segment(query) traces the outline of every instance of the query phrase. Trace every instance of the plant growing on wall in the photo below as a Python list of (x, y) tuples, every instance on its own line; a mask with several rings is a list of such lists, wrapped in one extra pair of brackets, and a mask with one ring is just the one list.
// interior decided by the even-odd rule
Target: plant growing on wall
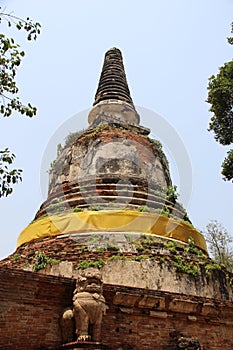
[(177, 191), (177, 186), (175, 185), (173, 186), (171, 186), (167, 187), (166, 195), (166, 199), (171, 202), (175, 204), (177, 199), (178, 199), (179, 195)]
[(36, 251), (35, 256), (35, 261), (33, 267), (34, 271), (36, 272), (46, 267), (47, 264), (58, 264), (59, 262), (59, 260), (57, 260), (53, 259), (48, 256), (43, 252), (39, 251)]

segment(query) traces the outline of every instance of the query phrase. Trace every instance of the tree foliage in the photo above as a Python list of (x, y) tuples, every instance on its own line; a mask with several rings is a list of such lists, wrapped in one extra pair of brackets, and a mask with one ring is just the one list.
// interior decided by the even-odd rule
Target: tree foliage
[(224, 180), (228, 180), (228, 181), (232, 180), (233, 176), (233, 150), (231, 150), (227, 152), (227, 156), (224, 160), (222, 164), (222, 175), (224, 176)]
[(233, 272), (233, 249), (231, 245), (232, 242), (233, 244), (233, 238), (223, 226), (223, 225), (216, 221), (217, 220), (212, 220), (206, 227), (207, 230), (205, 234), (206, 239), (210, 253), (211, 257), (219, 263), (225, 265), (228, 270)]
[(233, 103), (233, 61), (231, 61), (226, 63), (219, 69), (219, 73), (215, 76), (211, 76), (208, 87), (209, 91), (208, 99), (207, 100), (211, 105), (210, 111), (214, 113), (210, 121), (209, 129), (213, 131), (215, 135), (215, 139), (220, 143), (224, 145), (228, 145), (233, 143), (233, 109), (232, 111)]
[[(223, 145), (229, 145), (233, 143), (233, 61), (231, 60), (219, 68), (219, 72), (216, 76), (212, 75), (209, 79), (208, 90), (208, 95), (207, 102), (211, 104), (210, 110), (213, 114), (210, 121), (209, 126), (209, 131), (213, 131), (216, 141)], [(233, 180), (233, 166), (229, 164), (232, 160), (232, 151), (230, 151), (224, 161), (222, 165), (222, 173), (224, 177), (224, 180)], [(233, 45), (233, 36), (227, 39), (229, 44)], [(233, 32), (233, 23), (232, 25), (232, 34)]]
[[(20, 50), (20, 45), (16, 43), (14, 39), (6, 37), (4, 34), (0, 34), (0, 79), (1, 83), (0, 88), (0, 96), (1, 100), (0, 113), (5, 117), (9, 117), (12, 113), (13, 110), (17, 111), (30, 117), (34, 116), (36, 113), (36, 109), (29, 102), (27, 106), (22, 103), (17, 95), (19, 89), (16, 83), (16, 74), (19, 66), (20, 66), (22, 59), (25, 55), (25, 52)], [(26, 31), (28, 40), (37, 39), (38, 34), (40, 34), (40, 23), (34, 23), (28, 18), (25, 20), (19, 18), (15, 16), (10, 13), (4, 13), (2, 10), (0, 13), (0, 25), (5, 20), (10, 28), (13, 24), (18, 30), (22, 29)]]
[(10, 152), (8, 148), (4, 149), (6, 150), (0, 150), (0, 198), (4, 196), (7, 196), (12, 193), (13, 190), (12, 185), (22, 180), (22, 170), (18, 169), (9, 169), (9, 168), (13, 162), (15, 155)]
[[(32, 118), (36, 113), (36, 107), (33, 107), (29, 102), (27, 105), (23, 104), (19, 97), (17, 95), (19, 91), (16, 81), (16, 77), (17, 71), (25, 54), (24, 50), (20, 50), (20, 45), (16, 43), (14, 39), (8, 37), (4, 34), (0, 33), (0, 113), (3, 117), (7, 117), (11, 116), (13, 111), (19, 112), (21, 114)], [(12, 185), (21, 180), (22, 170), (18, 169), (11, 169), (11, 166), (16, 155), (10, 152), (8, 148), (6, 148), (0, 152), (0, 197), (6, 196), (12, 193), (13, 190)], [(0, 24), (7, 23), (8, 27), (14, 26), (17, 30), (24, 30), (28, 40), (36, 40), (38, 35), (40, 32), (40, 23), (34, 23), (28, 18), (25, 20), (15, 16), (11, 13), (7, 13), (0, 8)]]

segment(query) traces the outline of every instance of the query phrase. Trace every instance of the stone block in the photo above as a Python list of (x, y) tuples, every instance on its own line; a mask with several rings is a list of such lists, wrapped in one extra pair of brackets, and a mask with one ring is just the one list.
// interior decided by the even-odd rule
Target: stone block
[(167, 312), (152, 311), (150, 311), (150, 316), (153, 317), (162, 318), (164, 319), (168, 317), (168, 316)]
[(145, 296), (139, 301), (138, 306), (140, 308), (156, 308), (158, 310), (164, 310), (165, 308), (165, 299), (161, 297)]
[(132, 294), (117, 292), (114, 297), (113, 301), (114, 305), (130, 306), (133, 307), (138, 299), (140, 298), (140, 296), (136, 294), (137, 295)]
[(188, 300), (178, 299), (174, 299), (170, 302), (169, 306), (169, 310), (174, 312), (185, 313), (195, 313), (197, 310), (198, 303), (194, 301)]
[(204, 316), (218, 316), (219, 311), (218, 310), (213, 304), (209, 303), (204, 303), (202, 309), (201, 314)]

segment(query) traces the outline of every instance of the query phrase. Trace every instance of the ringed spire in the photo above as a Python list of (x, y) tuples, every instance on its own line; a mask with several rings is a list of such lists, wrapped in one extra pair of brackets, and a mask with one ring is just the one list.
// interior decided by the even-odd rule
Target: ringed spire
[(114, 47), (107, 51), (105, 55), (103, 66), (95, 98), (93, 105), (95, 105), (102, 101), (114, 99), (126, 102), (133, 106), (133, 101), (131, 97), (128, 85), (124, 67), (122, 55), (119, 49)]
[(139, 115), (135, 109), (128, 85), (123, 62), (123, 58), (120, 49), (113, 47), (106, 52), (98, 86), (93, 105), (88, 117), (88, 120), (91, 126), (97, 125), (103, 121), (103, 120), (108, 123), (117, 120), (126, 123), (139, 125), (140, 119)]

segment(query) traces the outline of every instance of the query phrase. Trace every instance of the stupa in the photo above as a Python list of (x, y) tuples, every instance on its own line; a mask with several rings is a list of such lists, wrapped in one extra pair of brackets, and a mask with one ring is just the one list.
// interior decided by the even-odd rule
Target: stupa
[[(140, 118), (130, 94), (120, 50), (113, 48), (106, 52), (102, 71), (93, 106), (88, 115), (89, 128), (81, 132), (76, 132), (68, 137), (51, 167), (47, 200), (40, 207), (33, 220), (19, 235), (16, 252), (0, 263), (0, 269), (6, 292), (6, 281), (18, 280), (21, 286), (25, 280), (27, 293), (23, 287), (22, 303), (14, 296), (9, 299), (21, 307), (21, 313), (28, 307), (30, 315), (47, 308), (46, 319), (47, 329), (42, 319), (24, 340), (28, 349), (39, 349), (38, 344), (44, 349), (112, 349), (123, 350), (164, 349), (219, 349), (225, 340), (224, 349), (233, 349), (232, 325), (232, 275), (208, 258), (205, 239), (201, 233), (193, 227), (184, 208), (177, 200), (176, 188), (172, 183), (168, 163), (160, 142), (149, 137), (150, 130), (140, 124)], [(12, 349), (20, 349), (23, 329), (25, 335), (25, 321), (17, 321), (17, 340), (8, 340)], [(0, 342), (6, 344), (8, 316), (5, 316), (5, 336)], [(56, 303), (56, 308), (49, 307), (50, 303)], [(9, 308), (5, 307), (5, 315), (9, 314)], [(44, 292), (47, 298), (42, 298)]]
[(41, 239), (57, 235), (71, 234), (79, 239), (83, 233), (103, 232), (111, 240), (112, 233), (121, 232), (144, 234), (151, 234), (173, 238), (187, 243), (189, 238), (193, 239), (195, 245), (206, 252), (205, 240), (202, 235), (192, 227), (184, 209), (176, 200), (175, 191), (170, 176), (168, 162), (159, 142), (148, 137), (150, 130), (140, 125), (140, 117), (135, 108), (129, 91), (120, 50), (115, 48), (107, 51), (93, 107), (88, 114), (89, 127), (77, 136), (70, 137), (64, 148), (59, 151), (58, 157), (50, 170), (50, 177), (48, 198), (42, 205), (36, 215), (34, 221), (19, 235), (18, 246)]

